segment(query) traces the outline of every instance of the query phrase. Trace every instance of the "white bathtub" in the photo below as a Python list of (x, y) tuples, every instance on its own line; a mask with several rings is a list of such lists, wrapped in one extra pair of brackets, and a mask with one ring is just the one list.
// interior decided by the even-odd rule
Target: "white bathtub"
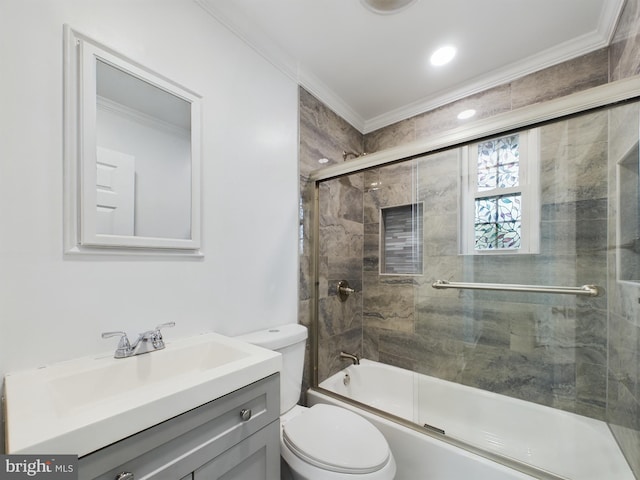
[[(320, 387), (421, 425), (427, 424), (445, 431), (446, 436), (493, 454), (497, 454), (551, 475), (531, 473), (536, 477), (530, 476), (357, 408), (311, 389), (308, 395), (309, 403), (335, 403), (357, 411), (373, 421), (387, 438), (398, 463), (398, 480), (453, 480), (462, 479), (485, 480), (502, 480), (544, 478), (562, 478), (580, 480), (635, 480), (608, 427), (604, 422), (555, 409), (418, 374), (402, 369), (363, 359), (358, 366), (351, 366), (321, 383)], [(345, 374), (349, 374), (349, 383), (345, 385)]]

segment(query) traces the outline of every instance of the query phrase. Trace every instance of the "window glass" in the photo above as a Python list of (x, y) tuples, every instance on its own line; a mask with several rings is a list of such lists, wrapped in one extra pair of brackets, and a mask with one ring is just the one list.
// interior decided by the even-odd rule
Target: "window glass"
[(475, 202), (475, 249), (517, 249), (521, 247), (521, 229), (522, 223), (521, 194), (477, 198)]
[(461, 225), (461, 250), (462, 254), (485, 253), (536, 253), (539, 247), (539, 162), (538, 131), (534, 129), (480, 142), (467, 147), (463, 154), (463, 176)]
[(515, 187), (519, 185), (519, 134), (488, 141), (478, 144), (477, 169), (477, 185), (478, 191), (485, 191), (497, 188), (504, 188)]

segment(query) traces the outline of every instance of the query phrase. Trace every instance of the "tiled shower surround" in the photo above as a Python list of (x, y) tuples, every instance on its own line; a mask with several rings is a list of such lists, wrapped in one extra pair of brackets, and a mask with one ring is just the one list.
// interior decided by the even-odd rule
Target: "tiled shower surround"
[[(541, 246), (539, 255), (458, 255), (459, 153), (457, 149), (323, 183), (320, 189), (320, 283), (319, 313), (321, 346), (320, 379), (343, 366), (336, 356), (340, 349), (352, 349), (368, 358), (441, 378), (602, 419), (606, 412), (606, 299), (524, 293), (435, 290), (430, 285), (437, 279), (471, 282), (555, 285), (606, 284), (607, 225), (607, 112), (599, 112), (541, 127)], [(423, 275), (381, 275), (379, 271), (379, 208), (415, 203), (423, 203), (424, 267)], [(359, 294), (343, 303), (335, 295), (334, 285), (341, 279), (347, 279)], [(336, 342), (341, 334), (347, 338)]]
[[(617, 261), (618, 163), (638, 139), (640, 110), (629, 104), (541, 126), (541, 251), (537, 255), (458, 256), (458, 155), (455, 150), (323, 182), (320, 189), (319, 375), (320, 381), (346, 365), (337, 357), (340, 349), (431, 375), (607, 421), (636, 475), (640, 479), (640, 289), (638, 284), (618, 282)], [(629, 0), (626, 5), (611, 46), (363, 136), (306, 91), (300, 89), (301, 244), (300, 319), (308, 326), (310, 319), (309, 173), (321, 167), (319, 158), (329, 159), (328, 165), (342, 162), (342, 150), (374, 152), (456, 127), (453, 112), (474, 107), (482, 118), (640, 73), (639, 0)], [(379, 208), (423, 201), (424, 269), (423, 275), (379, 275)], [(430, 283), (439, 278), (460, 281), (578, 286), (589, 282), (606, 287), (606, 295), (598, 298), (516, 293), (433, 290)], [(335, 284), (345, 278), (357, 292), (344, 303), (336, 297)]]

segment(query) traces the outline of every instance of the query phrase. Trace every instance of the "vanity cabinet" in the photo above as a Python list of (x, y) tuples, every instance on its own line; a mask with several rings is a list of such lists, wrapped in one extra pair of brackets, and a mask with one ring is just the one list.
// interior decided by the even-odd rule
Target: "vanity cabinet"
[[(130, 480), (150, 479), (157, 480), (196, 480), (224, 478), (230, 480), (271, 480), (280, 478), (279, 405), (279, 374), (275, 374), (247, 386), (85, 456), (79, 459), (79, 479), (113, 480), (120, 478)], [(133, 476), (120, 476), (124, 472), (130, 472)]]

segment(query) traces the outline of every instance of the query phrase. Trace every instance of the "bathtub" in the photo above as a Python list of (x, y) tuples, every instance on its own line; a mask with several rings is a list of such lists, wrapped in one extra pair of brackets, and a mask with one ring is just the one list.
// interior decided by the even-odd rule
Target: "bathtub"
[[(463, 479), (486, 480), (509, 480), (538, 478), (588, 480), (635, 480), (606, 423), (586, 417), (427, 376), (364, 359), (360, 365), (350, 366), (321, 383), (319, 388), (308, 391), (308, 404), (332, 403), (358, 412), (374, 423), (387, 438), (398, 464), (398, 480), (452, 480)], [(420, 426), (427, 424), (429, 432), (441, 432), (427, 435), (327, 394), (325, 390), (389, 413)]]

